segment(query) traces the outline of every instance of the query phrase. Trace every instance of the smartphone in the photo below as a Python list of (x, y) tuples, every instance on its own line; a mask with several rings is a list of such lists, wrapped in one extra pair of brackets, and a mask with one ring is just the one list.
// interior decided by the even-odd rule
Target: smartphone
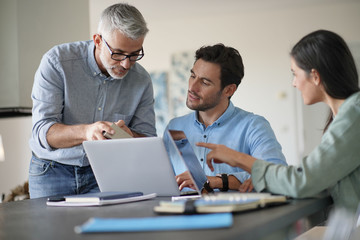
[(115, 132), (114, 134), (111, 134), (105, 131), (104, 130), (103, 135), (105, 138), (112, 139), (128, 138), (132, 138), (132, 136), (125, 131), (119, 127), (118, 127), (114, 122), (111, 126)]

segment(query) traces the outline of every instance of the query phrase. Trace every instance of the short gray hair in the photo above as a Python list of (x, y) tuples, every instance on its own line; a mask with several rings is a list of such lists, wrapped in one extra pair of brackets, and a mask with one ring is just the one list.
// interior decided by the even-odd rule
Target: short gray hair
[(98, 27), (98, 33), (104, 35), (111, 34), (115, 30), (120, 31), (128, 37), (135, 40), (145, 36), (149, 30), (148, 29), (145, 20), (139, 10), (133, 6), (125, 3), (115, 4), (110, 6), (103, 11), (101, 15), (100, 21)]

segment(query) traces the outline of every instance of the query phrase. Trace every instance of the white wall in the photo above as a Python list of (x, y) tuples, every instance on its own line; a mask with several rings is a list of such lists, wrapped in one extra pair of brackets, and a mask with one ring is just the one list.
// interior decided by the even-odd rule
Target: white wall
[[(30, 96), (35, 72), (40, 62), (42, 55), (53, 46), (60, 43), (83, 40), (88, 40), (89, 32), (89, 5), (88, 0), (8, 0), (0, 0), (0, 29), (1, 33), (0, 38), (2, 43), (0, 46), (0, 107), (16, 107), (20, 106), (31, 107), (32, 105)], [(0, 193), (8, 193), (16, 186), (23, 183), (28, 177), (28, 169), (31, 153), (28, 143), (31, 130), (31, 119), (28, 117), (20, 117), (18, 118), (8, 118), (0, 119), (0, 135), (2, 135), (5, 151), (5, 162), (0, 162)]]
[(21, 57), (19, 57), (19, 77), (21, 86), (20, 91), (20, 99), (19, 101), (21, 106), (31, 106), (30, 90), (32, 86), (34, 74), (40, 62), (42, 55), (54, 45), (73, 41), (88, 40), (89, 26), (89, 22), (88, 1), (86, 0), (32, 0), (18, 0), (18, 19), (19, 53), (21, 53)]
[[(360, 42), (360, 2), (353, 0), (338, 1), (334, 0), (305, 0), (296, 2), (281, 0), (229, 0), (225, 1), (209, 0), (191, 0), (175, 1), (157, 0), (153, 1), (141, 0), (132, 0), (130, 3), (138, 8), (143, 14), (149, 26), (150, 31), (144, 43), (145, 56), (140, 62), (149, 71), (170, 70), (170, 57), (172, 53), (189, 50), (194, 51), (203, 45), (214, 44), (220, 42), (238, 49), (243, 57), (245, 68), (245, 76), (237, 92), (232, 99), (237, 106), (264, 116), (270, 121), (289, 163), (294, 164), (318, 142), (321, 135), (308, 136), (313, 142), (304, 141), (304, 132), (312, 133), (312, 125), (304, 127), (303, 112), (301, 100), (295, 89), (291, 86), (292, 78), (290, 70), (289, 52), (292, 46), (306, 34), (320, 28), (334, 31), (340, 34), (348, 42)], [(111, 0), (100, 1), (90, 0), (90, 30), (91, 34), (96, 32), (98, 18), (102, 10), (108, 6), (119, 1)], [(315, 116), (315, 125), (323, 126), (323, 120)]]
[[(316, 143), (321, 134), (314, 135), (312, 129), (322, 125), (322, 119), (303, 110), (302, 101), (291, 85), (291, 74), (288, 54), (292, 45), (309, 32), (320, 28), (324, 28), (335, 31), (342, 35), (348, 43), (360, 44), (360, 2), (356, 0), (306, 0), (300, 1), (276, 0), (228, 0), (224, 1), (212, 0), (184, 0), (180, 1), (158, 0), (133, 0), (129, 2), (137, 7), (143, 14), (149, 24), (150, 32), (144, 44), (146, 57), (140, 61), (149, 71), (170, 70), (170, 54), (186, 50), (194, 51), (202, 45), (222, 42), (238, 49), (244, 58), (245, 70), (245, 77), (233, 99), (235, 105), (265, 116), (270, 121), (290, 163), (294, 163)], [(100, 12), (109, 5), (119, 1), (111, 0), (0, 0), (0, 26), (2, 43), (0, 47), (0, 107), (13, 106), (31, 106), (30, 96), (34, 73), (44, 52), (54, 45), (60, 43), (88, 39), (96, 30), (96, 26)], [(0, 183), (15, 180), (11, 185), (15, 186), (26, 177), (30, 151), (27, 144), (30, 128), (29, 123), (21, 124), (20, 133), (14, 137), (4, 137), (6, 160), (0, 163)], [(0, 134), (13, 128), (19, 128), (19, 124), (14, 120), (14, 125), (0, 120)], [(0, 192), (8, 192), (10, 188), (0, 185)], [(19, 156), (15, 155), (23, 151), (27, 151)], [(22, 174), (21, 178), (16, 177), (18, 173)], [(308, 139), (304, 142), (305, 132)], [(317, 109), (315, 108), (304, 107), (304, 109)]]
[(4, 193), (7, 194), (18, 185), (22, 185), (28, 178), (28, 172), (30, 161), (31, 156), (31, 152), (28, 143), (30, 137), (31, 131), (31, 117), (18, 117), (14, 118), (0, 118), (0, 133), (2, 137), (3, 145), (5, 156), (5, 161), (0, 161), (0, 194)]
[(1, 33), (0, 37), (2, 44), (0, 44), (0, 107), (8, 107), (19, 106), (19, 83), (18, 60), (18, 48), (17, 41), (18, 43), (17, 18), (17, 1), (9, 0), (0, 0), (0, 29)]
[(53, 46), (60, 43), (83, 40), (88, 40), (89, 32), (89, 5), (88, 0), (60, 0), (0, 0), (0, 27), (2, 43), (0, 47), (1, 52), (0, 57), (0, 107), (31, 107), (32, 105), (30, 96), (35, 72), (40, 62), (42, 55)]

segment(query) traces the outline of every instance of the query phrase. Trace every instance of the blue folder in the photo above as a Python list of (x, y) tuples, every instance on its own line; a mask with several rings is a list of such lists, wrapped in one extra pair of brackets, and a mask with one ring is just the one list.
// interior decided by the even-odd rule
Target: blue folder
[(232, 215), (231, 213), (218, 213), (214, 214), (194, 215), (165, 216), (140, 218), (92, 218), (80, 226), (75, 226), (75, 233), (88, 233), (111, 232), (132, 232), (155, 231), (185, 230), (201, 229), (222, 228), (231, 227), (233, 222)]

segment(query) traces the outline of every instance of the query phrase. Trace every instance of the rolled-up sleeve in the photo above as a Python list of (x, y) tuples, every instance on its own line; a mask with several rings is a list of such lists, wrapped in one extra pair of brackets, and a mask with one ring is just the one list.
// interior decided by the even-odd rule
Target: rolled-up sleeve
[(47, 53), (42, 59), (39, 67), (35, 75), (33, 88), (32, 91), (32, 99), (33, 103), (32, 116), (33, 125), (32, 134), (32, 140), (36, 141), (39, 146), (50, 151), (55, 150), (48, 144), (46, 136), (49, 129), (54, 123), (60, 122), (62, 118), (63, 104), (64, 99), (63, 94), (63, 85), (60, 71), (56, 69), (55, 64), (51, 60), (51, 58)]
[(265, 176), (266, 170), (270, 163), (265, 161), (260, 160), (256, 160), (253, 165), (252, 168), (252, 180), (254, 187), (257, 192), (261, 192), (265, 190), (266, 189), (266, 185)]
[(264, 160), (268, 162), (278, 164), (287, 165), (285, 158), (282, 152), (282, 148), (277, 140), (275, 135), (268, 121), (264, 117), (257, 116), (252, 118), (254, 119), (250, 122), (250, 126), (248, 131), (247, 140), (250, 151), (249, 154), (255, 158)]

